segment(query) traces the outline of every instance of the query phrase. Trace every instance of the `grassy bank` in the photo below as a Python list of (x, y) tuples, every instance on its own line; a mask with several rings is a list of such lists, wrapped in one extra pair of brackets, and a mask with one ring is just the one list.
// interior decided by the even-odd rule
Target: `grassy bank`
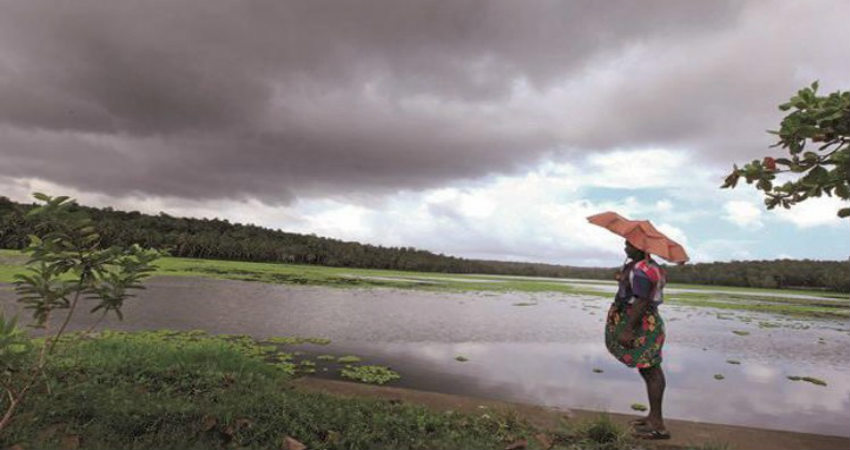
[(135, 449), (287, 448), (283, 441), (291, 437), (311, 449), (365, 449), (486, 448), (501, 449), (520, 440), (526, 440), (529, 448), (543, 448), (553, 443), (554, 448), (628, 448), (634, 446), (623, 430), (605, 419), (556, 430), (539, 430), (509, 414), (482, 414), (438, 413), (418, 406), (377, 399), (350, 399), (292, 389), (293, 371), (269, 359), (269, 346), (239, 337), (166, 332), (120, 333), (107, 332), (94, 339), (77, 340), (73, 337), (61, 343), (40, 389), (32, 393), (0, 440), (0, 447), (40, 448)]
[[(612, 294), (599, 285), (613, 286), (612, 280), (590, 280), (562, 281), (545, 278), (480, 275), (465, 275), (299, 265), (179, 258), (167, 257), (157, 261), (157, 275), (180, 276), (192, 276), (285, 284), (322, 286), (339, 288), (358, 287), (362, 288), (379, 287), (457, 292), (555, 292), (564, 294), (609, 298)], [(706, 292), (668, 292), (667, 299), (669, 304), (769, 313), (800, 317), (845, 319), (850, 317), (850, 299), (818, 291), (753, 289), (736, 287), (684, 285), (669, 284), (669, 288), (693, 289)], [(20, 271), (25, 259), (18, 251), (0, 250), (0, 282), (11, 282), (14, 274)], [(794, 298), (787, 295), (808, 295), (822, 298), (816, 299)], [(727, 292), (711, 292), (712, 289)]]

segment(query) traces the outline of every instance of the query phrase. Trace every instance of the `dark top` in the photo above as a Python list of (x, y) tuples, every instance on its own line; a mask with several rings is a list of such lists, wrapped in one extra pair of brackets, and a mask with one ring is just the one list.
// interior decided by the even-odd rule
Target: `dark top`
[[(635, 261), (631, 261), (623, 267), (620, 276), (618, 290), (615, 296), (615, 303), (621, 306), (633, 303), (635, 297), (650, 299), (654, 308), (661, 303), (661, 297), (660, 292), (656, 293), (655, 288), (658, 283), (652, 279), (653, 274), (635, 267), (639, 263)], [(646, 266), (642, 264), (638, 266)]]

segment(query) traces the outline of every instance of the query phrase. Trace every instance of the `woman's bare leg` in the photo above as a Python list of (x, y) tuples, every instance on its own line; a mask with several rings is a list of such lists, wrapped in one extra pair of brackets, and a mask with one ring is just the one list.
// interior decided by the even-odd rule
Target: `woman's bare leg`
[(666, 387), (666, 380), (663, 372), (660, 366), (654, 366), (649, 368), (638, 369), (646, 384), (650, 407), (650, 412), (646, 419), (647, 423), (652, 429), (659, 430), (665, 430), (663, 419), (662, 408), (663, 394)]

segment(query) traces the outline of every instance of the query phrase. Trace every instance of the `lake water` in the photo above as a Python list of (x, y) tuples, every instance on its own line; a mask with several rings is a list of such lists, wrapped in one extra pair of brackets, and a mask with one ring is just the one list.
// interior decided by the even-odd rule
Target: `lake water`
[[(647, 403), (643, 382), (635, 370), (627, 368), (608, 355), (603, 342), (603, 325), (609, 300), (552, 293), (445, 293), (388, 289), (339, 289), (176, 277), (155, 277), (146, 283), (148, 289), (126, 303), (123, 323), (111, 317), (101, 326), (118, 329), (203, 329), (213, 333), (250, 334), (257, 337), (295, 335), (331, 338), (331, 346), (302, 346), (306, 352), (359, 355), (367, 362), (387, 365), (402, 374), (398, 386), (553, 406), (629, 413), (631, 403)], [(763, 314), (666, 305), (660, 310), (668, 328), (664, 367), (668, 386), (665, 396), (665, 417), (846, 436), (850, 411), (850, 323), (836, 320), (802, 320)], [(0, 303), (7, 314), (19, 310), (11, 289), (0, 289)], [(827, 387), (786, 379), (790, 375), (818, 377), (828, 383)], [(92, 319), (82, 308), (71, 329), (84, 329)], [(334, 371), (320, 372), (316, 376), (330, 376)], [(726, 363), (728, 359), (740, 361), (739, 366)], [(714, 380), (714, 374), (723, 374), (724, 380)], [(732, 331), (750, 332), (745, 337)], [(464, 355), (466, 363), (455, 360)]]

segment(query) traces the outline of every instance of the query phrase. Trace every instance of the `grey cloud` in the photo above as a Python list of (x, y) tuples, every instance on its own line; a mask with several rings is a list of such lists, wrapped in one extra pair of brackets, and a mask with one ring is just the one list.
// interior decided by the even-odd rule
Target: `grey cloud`
[[(456, 1), (238, 2), (204, 0), (164, 2), (4, 2), (0, 25), (0, 175), (42, 178), (81, 189), (113, 195), (145, 194), (199, 199), (256, 197), (268, 203), (285, 203), (297, 197), (428, 188), (458, 179), (516, 171), (565, 147), (602, 151), (619, 147), (676, 144), (699, 148), (752, 139), (734, 113), (760, 111), (751, 102), (787, 89), (795, 55), (764, 48), (779, 60), (776, 73), (744, 67), (749, 58), (730, 49), (691, 63), (649, 56), (644, 69), (613, 85), (585, 80), (588, 68), (635, 46), (657, 49), (686, 45), (670, 58), (688, 55), (687, 41), (709, 52), (713, 36), (738, 36), (745, 45), (753, 30), (738, 28), (755, 7), (742, 2), (605, 2), (572, 2)], [(520, 79), (539, 95), (577, 79), (589, 105), (564, 103), (565, 115), (583, 116), (576, 128), (557, 115), (538, 120), (510, 116), (517, 111), (514, 87)], [(808, 57), (816, 68), (832, 55), (839, 50), (823, 49)], [(749, 70), (757, 74), (740, 85), (728, 80)], [(760, 115), (745, 127), (764, 129)], [(788, 19), (764, 16), (767, 25)], [(721, 130), (729, 138), (712, 141)]]

